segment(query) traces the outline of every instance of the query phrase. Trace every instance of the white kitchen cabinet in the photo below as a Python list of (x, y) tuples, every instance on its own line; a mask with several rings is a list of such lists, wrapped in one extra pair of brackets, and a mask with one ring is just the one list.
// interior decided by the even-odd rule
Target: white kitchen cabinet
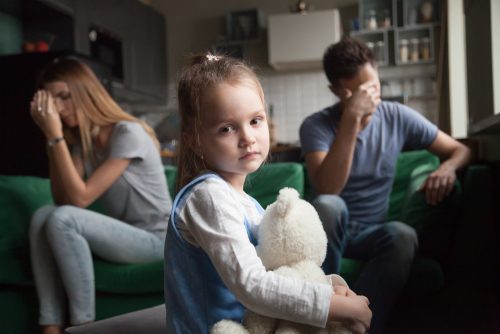
[(339, 41), (342, 35), (340, 19), (339, 13), (337, 9), (332, 9), (300, 14), (296, 13), (288, 14), (271, 15), (268, 19), (268, 39), (269, 61), (270, 65), (277, 70), (311, 69), (316, 68), (321, 68), (323, 54), (328, 46)]

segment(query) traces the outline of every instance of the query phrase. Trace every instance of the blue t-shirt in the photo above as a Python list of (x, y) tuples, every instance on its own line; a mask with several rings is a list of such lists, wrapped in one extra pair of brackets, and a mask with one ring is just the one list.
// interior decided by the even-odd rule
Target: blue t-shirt
[[(357, 134), (356, 144), (350, 174), (346, 184), (340, 195), (346, 203), (352, 220), (368, 223), (382, 222), (385, 220), (398, 156), (402, 150), (413, 150), (427, 148), (436, 138), (438, 131), (437, 127), (413, 109), (398, 103), (384, 101), (380, 104), (365, 128)], [(340, 122), (341, 113), (338, 103), (311, 115), (305, 119), (300, 128), (300, 137), (303, 154), (320, 151), (328, 152), (335, 138)]]

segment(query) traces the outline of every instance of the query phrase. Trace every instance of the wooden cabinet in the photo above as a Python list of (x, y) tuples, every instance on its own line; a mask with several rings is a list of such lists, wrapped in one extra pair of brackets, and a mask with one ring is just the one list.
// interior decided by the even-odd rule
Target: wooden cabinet
[(51, 2), (72, 3), (74, 8), (73, 20), (74, 20), (75, 51), (86, 55), (90, 55), (89, 31), (91, 27), (98, 27), (110, 33), (121, 41), (122, 49), (123, 77), (114, 79), (113, 86), (113, 91), (116, 98), (125, 102), (136, 103), (148, 103), (161, 104), (166, 101), (166, 49), (165, 26), (164, 17), (153, 9), (136, 0), (42, 0)]
[(338, 10), (329, 10), (310, 12), (306, 14), (282, 14), (269, 16), (268, 21), (268, 40), (269, 62), (272, 67), (278, 70), (321, 68), (322, 57), (327, 47), (339, 40), (341, 36), (340, 19)]
[(129, 54), (130, 60), (129, 68), (131, 80), (127, 83), (136, 90), (141, 93), (159, 98), (164, 99), (166, 95), (166, 51), (165, 44), (166, 42), (164, 17), (159, 13), (149, 8), (138, 2), (134, 1), (132, 5), (131, 13), (133, 13), (132, 21), (128, 26), (132, 28), (129, 32), (131, 37)]

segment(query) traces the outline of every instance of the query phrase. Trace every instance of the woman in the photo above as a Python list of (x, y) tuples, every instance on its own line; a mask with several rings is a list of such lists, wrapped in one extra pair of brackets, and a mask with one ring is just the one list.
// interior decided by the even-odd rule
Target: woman
[[(92, 321), (95, 317), (95, 298), (92, 253), (108, 261), (123, 263), (144, 263), (162, 259), (168, 216), (172, 207), (155, 134), (149, 126), (123, 111), (112, 99), (89, 68), (76, 60), (62, 59), (51, 63), (41, 76), (41, 90), (36, 92), (30, 106), (32, 118), (42, 131), (47, 139), (51, 188), (55, 204), (38, 209), (33, 216), (30, 227), (30, 238), (32, 267), (40, 305), (40, 316), (39, 321), (44, 333), (62, 333), (67, 318), (65, 304), (66, 296), (68, 301), (70, 325), (76, 325)], [(95, 200), (99, 201), (107, 215), (100, 214), (86, 209)]]

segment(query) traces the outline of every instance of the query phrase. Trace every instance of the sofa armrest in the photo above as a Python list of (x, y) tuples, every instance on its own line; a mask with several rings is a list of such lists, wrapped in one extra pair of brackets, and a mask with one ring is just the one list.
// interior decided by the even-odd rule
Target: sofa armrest
[(21, 284), (28, 285), (32, 284), (29, 249), (28, 234), (29, 225), (32, 214), (40, 207), (48, 204), (52, 204), (52, 199), (49, 180), (43, 178), (27, 176), (10, 176), (0, 175), (0, 182), (0, 283), (9, 284)]

